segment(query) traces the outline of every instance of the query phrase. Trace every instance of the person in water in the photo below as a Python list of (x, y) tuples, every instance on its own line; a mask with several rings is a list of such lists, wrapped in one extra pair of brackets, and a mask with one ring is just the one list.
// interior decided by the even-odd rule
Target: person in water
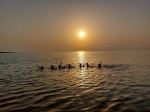
[(89, 68), (93, 68), (95, 66), (91, 65), (88, 65), (90, 64), (86, 63), (86, 67)]
[(58, 65), (58, 69), (61, 69), (63, 67), (60, 65)]
[(59, 71), (61, 69), (65, 69), (65, 66), (59, 65), (58, 66)]
[(81, 68), (85, 66), (83, 63), (83, 66), (80, 62), (79, 65), (80, 69)]
[(52, 70), (57, 69), (57, 67), (53, 65), (51, 65), (50, 69)]
[(86, 65), (88, 69), (90, 66), (87, 62)]
[(75, 66), (73, 66), (70, 64), (69, 63), (67, 67), (69, 68), (67, 69), (75, 68)]
[(41, 66), (37, 65), (42, 71), (44, 68), (45, 67)]
[(68, 63), (68, 67), (67, 65), (68, 69), (72, 68), (70, 63), (69, 65)]
[(101, 68), (102, 66), (102, 60), (101, 63), (98, 64), (98, 68)]

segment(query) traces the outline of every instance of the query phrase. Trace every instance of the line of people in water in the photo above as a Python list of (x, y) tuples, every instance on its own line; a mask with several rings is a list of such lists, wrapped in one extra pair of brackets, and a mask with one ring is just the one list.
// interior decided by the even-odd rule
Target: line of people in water
[[(76, 67), (70, 64), (64, 65), (62, 65), (62, 61), (61, 60), (61, 64), (57, 65), (59, 66), (51, 65), (49, 69), (53, 70), (60, 69), (58, 70), (63, 69), (67, 69), (65, 68), (70, 69), (74, 68)], [(80, 69), (85, 67), (88, 68), (95, 68), (93, 67), (101, 68), (102, 66), (102, 61), (100, 64), (99, 62), (97, 66), (91, 65), (88, 63), (85, 64), (79, 63), (79, 67)], [(44, 66), (41, 66), (37, 65), (39, 69), (43, 70), (44, 68)]]

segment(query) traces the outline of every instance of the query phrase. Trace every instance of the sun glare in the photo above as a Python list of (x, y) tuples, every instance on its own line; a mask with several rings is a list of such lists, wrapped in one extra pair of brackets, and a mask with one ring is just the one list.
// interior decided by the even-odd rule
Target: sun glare
[(85, 32), (79, 32), (79, 37), (81, 38), (85, 37)]

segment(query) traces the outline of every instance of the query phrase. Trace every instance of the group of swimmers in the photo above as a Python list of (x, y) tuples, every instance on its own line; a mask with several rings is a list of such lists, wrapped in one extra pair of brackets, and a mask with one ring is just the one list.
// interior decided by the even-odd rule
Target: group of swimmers
[[(67, 69), (65, 68), (70, 69), (74, 68), (76, 67), (70, 64), (64, 65), (63, 67), (62, 62), (61, 60), (61, 64), (57, 65), (59, 66), (51, 65), (50, 68), (52, 70), (60, 69), (58, 70), (63, 69)], [(99, 62), (97, 66), (90, 65), (89, 63), (84, 64), (80, 63), (79, 62), (79, 67), (80, 69), (85, 67), (88, 68), (92, 68), (96, 67), (101, 68), (102, 66), (102, 61), (100, 64)], [(41, 66), (37, 65), (39, 69), (43, 70), (44, 68), (44, 66)]]

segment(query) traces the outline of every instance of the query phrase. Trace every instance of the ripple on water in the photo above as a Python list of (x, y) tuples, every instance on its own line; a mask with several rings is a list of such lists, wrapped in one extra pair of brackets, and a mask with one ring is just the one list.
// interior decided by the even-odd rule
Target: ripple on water
[[(96, 68), (83, 68), (81, 69), (77, 68), (69, 70), (56, 70), (52, 71), (48, 68), (51, 63), (56, 64), (60, 62), (63, 59), (68, 61), (63, 61), (63, 65), (65, 62), (69, 63), (73, 61), (76, 65), (78, 61), (75, 54), (74, 59), (72, 54), (67, 57), (63, 55), (56, 56), (57, 60), (53, 55), (48, 57), (38, 58), (39, 57), (28, 59), (20, 58), (25, 61), (14, 61), (18, 59), (16, 56), (8, 58), (12, 58), (13, 62), (8, 62), (12, 60), (11, 59), (6, 63), (0, 63), (0, 111), (5, 112), (9, 111), (16, 112), (43, 112), (56, 111), (60, 112), (67, 111), (78, 111), (97, 112), (101, 111), (108, 112), (134, 112), (150, 111), (150, 98), (148, 93), (150, 92), (149, 73), (149, 65), (145, 64), (135, 64), (135, 62), (131, 63), (127, 60), (123, 61), (123, 64), (119, 64), (114, 62), (120, 62), (123, 57), (118, 58), (117, 56), (113, 58), (113, 61), (109, 60), (114, 56), (106, 56), (102, 53), (96, 57), (93, 55), (87, 55), (90, 59), (94, 59), (96, 64), (102, 57), (104, 63), (101, 69)], [(44, 64), (45, 70), (37, 70), (36, 66), (34, 66), (37, 62), (40, 65)], [(88, 63), (88, 59), (85, 55), (85, 59)], [(112, 65), (111, 63), (116, 63)]]

